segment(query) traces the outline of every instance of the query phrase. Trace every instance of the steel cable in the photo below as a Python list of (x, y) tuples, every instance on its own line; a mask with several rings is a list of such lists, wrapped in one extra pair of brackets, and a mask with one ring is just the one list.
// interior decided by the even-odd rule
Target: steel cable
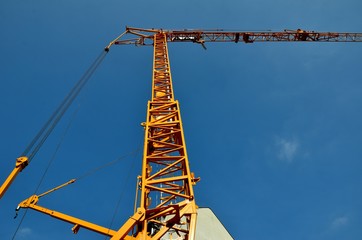
[[(54, 161), (57, 154), (64, 140), (66, 135), (72, 124), (79, 109), (78, 107), (73, 114), (73, 115), (68, 124), (68, 125), (64, 131), (54, 152), (46, 167), (40, 180), (35, 190), (34, 191), (33, 195), (35, 195), (40, 187), (45, 178), (46, 175), (50, 167)], [(28, 209), (27, 207), (15, 231), (13, 235), (12, 239), (16, 239), (15, 238), (23, 222), (28, 211)], [(17, 216), (17, 212), (16, 215), (14, 218), (14, 220)]]
[(22, 154), (22, 156), (28, 156), (29, 161), (30, 163), (53, 130), (59, 121), (82, 89), (88, 81), (97, 68), (101, 63), (105, 57), (108, 52), (107, 50), (103, 50), (101, 54), (95, 60), (85, 73), (71, 90), (59, 106), (44, 125), (38, 133), (27, 147)]

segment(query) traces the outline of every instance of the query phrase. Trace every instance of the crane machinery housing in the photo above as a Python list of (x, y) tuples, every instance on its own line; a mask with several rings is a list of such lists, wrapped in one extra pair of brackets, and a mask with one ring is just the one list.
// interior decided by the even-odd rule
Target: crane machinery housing
[[(138, 193), (135, 198), (138, 206), (133, 215), (118, 229), (111, 229), (43, 207), (38, 204), (40, 198), (49, 193), (75, 182), (75, 179), (40, 195), (34, 195), (20, 203), (17, 209), (28, 208), (51, 216), (74, 225), (72, 231), (76, 234), (82, 227), (115, 239), (137, 239), (141, 240), (156, 239), (181, 239), (194, 240), (196, 235), (197, 213), (196, 197), (193, 188), (200, 179), (191, 171), (188, 158), (179, 103), (175, 98), (168, 52), (168, 42), (190, 42), (199, 44), (206, 48), (205, 44), (209, 42), (242, 42), (246, 43), (263, 42), (362, 42), (362, 33), (338, 33), (307, 31), (299, 29), (295, 31), (267, 32), (230, 32), (219, 30), (210, 31), (202, 30), (179, 30), (145, 29), (127, 27), (125, 32), (111, 42), (104, 50), (104, 55), (109, 52), (111, 46), (133, 44), (140, 46), (153, 46), (152, 96), (148, 103), (146, 120), (142, 125), (144, 129), (144, 143), (141, 175), (137, 179)], [(18, 158), (14, 169), (0, 188), (0, 198), (4, 194), (18, 174), (28, 165), (28, 156), (24, 155)], [(156, 195), (160, 202), (153, 201)], [(125, 40), (123, 36), (130, 36)], [(209, 239), (214, 239), (211, 235)]]

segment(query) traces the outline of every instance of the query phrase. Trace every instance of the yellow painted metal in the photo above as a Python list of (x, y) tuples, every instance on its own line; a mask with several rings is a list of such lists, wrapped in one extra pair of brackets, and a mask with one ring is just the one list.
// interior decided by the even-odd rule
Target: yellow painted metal
[[(145, 215), (145, 210), (140, 208), (139, 207), (132, 217), (130, 217), (126, 223), (112, 236), (111, 240), (115, 240), (126, 239), (128, 238), (125, 238), (130, 236), (127, 236), (134, 227), (137, 224), (144, 219)], [(136, 239), (142, 239), (138, 237), (137, 237)]]
[(75, 178), (42, 194), (38, 195), (34, 195), (23, 201), (19, 204), (16, 210), (18, 211), (21, 208), (29, 208), (55, 218), (75, 225), (72, 229), (74, 234), (78, 233), (80, 228), (84, 228), (107, 236), (111, 237), (112, 240), (121, 239), (128, 240), (137, 239), (131, 236), (127, 236), (128, 234), (139, 221), (143, 219), (145, 214), (145, 210), (139, 208), (133, 216), (117, 231), (107, 228), (98, 225), (72, 216), (42, 207), (37, 205), (39, 198), (50, 193), (75, 182)]
[(184, 29), (180, 30), (170, 29), (150, 29), (126, 27), (126, 33), (133, 36), (131, 37), (133, 38), (123, 39), (118, 38), (112, 43), (116, 45), (134, 44), (140, 46), (149, 46), (153, 45), (153, 37), (156, 33), (161, 32), (166, 35), (167, 42), (190, 42), (200, 44), (206, 49), (204, 44), (210, 42), (231, 42), (235, 43), (242, 42), (246, 43), (263, 42), (341, 42), (362, 42), (362, 33), (334, 32), (329, 32), (309, 31), (298, 29), (297, 30), (271, 31), (264, 32), (254, 31), (243, 32), (239, 31), (226, 31), (221, 29), (215, 30), (191, 29)]
[[(37, 205), (40, 196), (34, 195), (19, 204), (18, 208), (29, 208), (48, 215), (50, 216), (61, 220), (76, 225), (72, 228), (73, 232), (73, 233), (77, 233), (80, 227), (96, 232), (100, 233), (104, 235), (111, 236), (115, 235), (116, 233), (115, 231), (98, 225), (85, 221), (81, 219), (70, 216), (59, 212), (42, 207)], [(129, 237), (122, 238), (124, 239), (130, 240), (135, 238), (127, 236)]]
[(138, 223), (137, 234), (144, 237), (147, 236), (151, 239), (159, 239), (166, 234), (169, 239), (176, 238), (179, 234), (185, 239), (194, 239), (196, 219), (196, 207), (193, 189), (194, 178), (190, 170), (186, 148), (183, 130), (179, 104), (174, 98), (174, 94), (167, 45), (166, 35), (161, 32), (154, 34), (154, 49), (153, 68), (152, 91), (152, 100), (148, 102), (147, 118), (144, 125), (145, 129), (144, 148), (141, 183), (140, 208), (145, 209), (145, 216), (143, 220)]
[(39, 198), (50, 193), (60, 189), (61, 188), (65, 187), (66, 186), (75, 182), (77, 180), (75, 179), (71, 179), (71, 180), (59, 186), (47, 191), (48, 192), (41, 193), (43, 194), (38, 195)]
[(0, 200), (2, 197), (15, 179), (19, 172), (21, 172), (28, 164), (28, 158), (25, 156), (23, 156), (16, 159), (16, 161), (15, 166), (13, 170), (9, 175), (5, 181), (0, 188)]

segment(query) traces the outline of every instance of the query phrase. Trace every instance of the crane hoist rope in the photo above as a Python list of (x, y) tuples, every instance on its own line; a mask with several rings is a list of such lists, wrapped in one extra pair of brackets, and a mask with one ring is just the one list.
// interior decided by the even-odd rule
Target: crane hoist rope
[(138, 154), (141, 150), (141, 148), (140, 147), (135, 150), (119, 157), (107, 163), (101, 165), (92, 169), (91, 169), (85, 173), (76, 178), (78, 180), (88, 177), (103, 169), (111, 166), (131, 156), (134, 156)]
[[(51, 158), (50, 158), (46, 167), (33, 193), (34, 194), (36, 194), (37, 193), (45, 178), (50, 168), (53, 163), (60, 148), (64, 141), (65, 137), (67, 134), (78, 112), (79, 108), (77, 108), (74, 112), (62, 135), (60, 138), (58, 143)], [(20, 225), (22, 224), (22, 220), (19, 224)], [(24, 218), (25, 216), (27, 214), (24, 214)]]
[[(104, 50), (100, 54), (80, 79), (71, 90), (62, 102), (51, 116), (38, 133), (32, 141), (23, 152), (22, 156), (28, 156), (28, 158), (29, 164), (46, 140), (64, 114), (86, 84), (94, 72), (101, 63), (108, 52), (109, 51)], [(29, 155), (28, 154), (31, 151)]]
[[(87, 178), (101, 170), (108, 167), (112, 166), (117, 163), (131, 156), (135, 156), (136, 155), (140, 152), (141, 148), (139, 148), (135, 150), (119, 157), (114, 160), (108, 162), (99, 166), (89, 170), (83, 174), (77, 177), (72, 179), (67, 182), (69, 184), (63, 184), (48, 191), (42, 194), (39, 194), (38, 197), (41, 197), (57, 190), (77, 181)], [(37, 190), (33, 193), (35, 194), (37, 191)]]
[(21, 156), (16, 159), (15, 167), (0, 188), (0, 200), (16, 177), (33, 159), (42, 146), (54, 129), (64, 114), (86, 84), (89, 80), (94, 72), (104, 59), (110, 48), (105, 48), (87, 70), (74, 86), (58, 107), (53, 113), (37, 134), (23, 152)]

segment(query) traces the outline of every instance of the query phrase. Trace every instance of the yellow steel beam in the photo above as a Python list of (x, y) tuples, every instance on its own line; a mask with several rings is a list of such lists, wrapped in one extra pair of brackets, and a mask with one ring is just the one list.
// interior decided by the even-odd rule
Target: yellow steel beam
[[(74, 224), (74, 226), (72, 229), (73, 233), (77, 233), (78, 232), (80, 227), (99, 233), (108, 236), (112, 236), (116, 234), (116, 231), (88, 222), (84, 220), (67, 215), (59, 212), (42, 207), (37, 205), (39, 198), (37, 195), (34, 195), (20, 203), (17, 209), (22, 208), (29, 208), (42, 213), (69, 223)], [(129, 237), (125, 238), (124, 239), (130, 240), (135, 238)]]
[(3, 184), (1, 185), (0, 190), (0, 200), (2, 197), (15, 179), (18, 174), (28, 165), (28, 158), (25, 156), (15, 159), (17, 160), (16, 161), (15, 166), (13, 170), (9, 175)]

